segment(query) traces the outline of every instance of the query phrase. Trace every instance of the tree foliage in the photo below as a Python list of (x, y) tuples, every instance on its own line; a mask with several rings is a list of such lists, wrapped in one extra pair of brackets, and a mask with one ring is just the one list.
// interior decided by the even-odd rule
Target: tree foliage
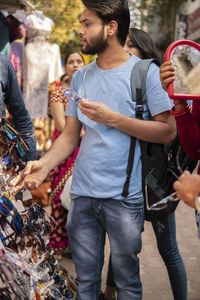
[(77, 31), (79, 27), (79, 18), (80, 14), (83, 9), (83, 6), (81, 0), (30, 0), (34, 5), (36, 9), (43, 11), (44, 15), (52, 19), (54, 23), (54, 27), (50, 37), (50, 41), (59, 45), (61, 49), (61, 54), (63, 58), (67, 52), (72, 49), (80, 49), (80, 40)]
[[(162, 34), (162, 38), (157, 45), (160, 50), (164, 52), (169, 44), (174, 41), (174, 37), (176, 20), (176, 15), (180, 6), (186, 0), (175, 0), (177, 1), (171, 0), (129, 0), (129, 5), (131, 12), (132, 19), (139, 19), (138, 18), (138, 10), (140, 14), (140, 22), (137, 22), (136, 26), (142, 29), (147, 27), (149, 32), (151, 33), (151, 28), (153, 23), (156, 23), (159, 28), (159, 30)], [(141, 26), (137, 26), (138, 23)], [(133, 22), (135, 20), (132, 20), (132, 24)]]
[(167, 47), (170, 43), (174, 41), (175, 26), (176, 22), (176, 17), (178, 10), (180, 6), (186, 0), (175, 0), (177, 1), (171, 0), (141, 0), (140, 3), (140, 9), (147, 12), (146, 15), (147, 16), (143, 15), (143, 22), (147, 22), (149, 24), (155, 21), (156, 18), (159, 28), (163, 35), (163, 39), (160, 42), (160, 49), (164, 51), (165, 51)]

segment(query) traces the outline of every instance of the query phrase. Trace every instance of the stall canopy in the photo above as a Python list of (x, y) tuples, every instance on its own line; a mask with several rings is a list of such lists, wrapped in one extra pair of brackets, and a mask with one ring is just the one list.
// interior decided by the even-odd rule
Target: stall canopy
[(0, 0), (0, 10), (4, 10), (10, 13), (12, 13), (16, 10), (18, 9), (29, 10), (33, 10), (34, 8), (34, 7), (29, 1), (25, 0)]

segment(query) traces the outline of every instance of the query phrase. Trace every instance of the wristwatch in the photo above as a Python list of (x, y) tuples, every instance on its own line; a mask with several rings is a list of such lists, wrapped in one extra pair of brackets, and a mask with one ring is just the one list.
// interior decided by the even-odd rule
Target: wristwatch
[(198, 211), (200, 211), (200, 195), (198, 195), (195, 199), (195, 206)]

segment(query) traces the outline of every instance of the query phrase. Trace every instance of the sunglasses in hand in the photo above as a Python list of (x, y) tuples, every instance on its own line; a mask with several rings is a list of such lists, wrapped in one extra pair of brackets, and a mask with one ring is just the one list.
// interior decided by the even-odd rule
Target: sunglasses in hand
[(81, 101), (82, 97), (79, 96), (73, 89), (69, 88), (68, 88), (66, 89), (65, 89), (63, 93), (67, 96), (69, 100), (72, 100), (75, 104), (79, 104)]

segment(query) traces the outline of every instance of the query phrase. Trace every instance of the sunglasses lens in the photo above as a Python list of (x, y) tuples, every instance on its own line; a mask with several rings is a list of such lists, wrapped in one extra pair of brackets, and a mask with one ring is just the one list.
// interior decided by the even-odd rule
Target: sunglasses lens
[(6, 245), (5, 240), (2, 234), (0, 232), (0, 239), (2, 242), (5, 247)]
[(10, 162), (10, 156), (8, 155), (3, 158), (3, 163), (4, 161), (5, 165), (8, 165)]
[(72, 91), (68, 90), (65, 90), (64, 93), (67, 97), (72, 98), (73, 96), (73, 95)]
[(17, 142), (16, 145), (16, 147), (21, 158), (22, 157), (26, 154), (26, 152), (21, 142)]
[(13, 205), (11, 201), (4, 195), (0, 198), (0, 201), (2, 201), (2, 203), (8, 207), (8, 209), (12, 210), (13, 209)]
[(16, 133), (9, 127), (7, 126), (5, 126), (5, 132), (9, 139), (11, 140), (15, 140), (17, 137)]
[(3, 205), (2, 204), (0, 201), (0, 214), (2, 214), (2, 215), (7, 217), (10, 213), (9, 212), (7, 208)]
[(17, 213), (16, 215), (16, 219), (21, 226), (23, 226), (23, 221), (20, 215)]
[(167, 207), (167, 204), (165, 203), (159, 203), (157, 204), (153, 204), (150, 208), (154, 210), (158, 210), (163, 209)]
[(4, 217), (2, 216), (0, 219), (0, 225), (3, 231), (5, 231), (7, 226), (7, 223)]

